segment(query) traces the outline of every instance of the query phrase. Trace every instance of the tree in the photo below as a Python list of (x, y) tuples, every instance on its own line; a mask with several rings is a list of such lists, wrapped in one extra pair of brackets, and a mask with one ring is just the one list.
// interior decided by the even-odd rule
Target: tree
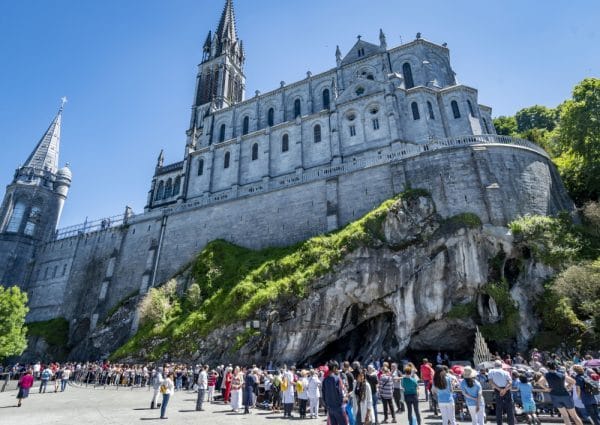
[(514, 116), (501, 116), (493, 119), (494, 128), (495, 127), (498, 134), (501, 135), (511, 136), (517, 134), (517, 125), (516, 120)]
[(25, 321), (25, 317), (28, 311), (27, 302), (27, 294), (23, 292), (16, 286), (5, 288), (0, 285), (0, 360), (10, 356), (19, 355), (24, 351), (27, 345)]
[(516, 113), (515, 118), (518, 132), (522, 133), (534, 129), (543, 129), (548, 131), (552, 131), (556, 127), (558, 119), (556, 111), (547, 107), (538, 105), (535, 105), (530, 107), (522, 109)]
[(567, 157), (559, 167), (561, 174), (573, 176), (573, 181), (577, 183), (577, 187), (573, 188), (569, 186), (569, 180), (565, 182), (577, 202), (581, 203), (591, 200), (598, 200), (600, 196), (600, 79), (594, 78), (586, 78), (573, 89), (573, 98), (562, 105), (560, 117), (560, 125), (558, 130), (559, 142), (564, 152), (563, 156)]

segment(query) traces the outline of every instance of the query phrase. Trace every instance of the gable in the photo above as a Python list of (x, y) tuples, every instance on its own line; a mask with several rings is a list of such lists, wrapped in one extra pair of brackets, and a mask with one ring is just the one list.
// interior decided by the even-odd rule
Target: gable
[(349, 64), (365, 58), (366, 57), (376, 54), (380, 52), (380, 47), (376, 45), (366, 42), (362, 40), (358, 40), (355, 44), (342, 60), (342, 65)]
[(365, 78), (359, 77), (342, 92), (341, 93), (336, 100), (337, 105), (345, 102), (358, 99), (365, 96), (384, 91), (385, 89), (385, 84), (377, 81), (371, 80)]

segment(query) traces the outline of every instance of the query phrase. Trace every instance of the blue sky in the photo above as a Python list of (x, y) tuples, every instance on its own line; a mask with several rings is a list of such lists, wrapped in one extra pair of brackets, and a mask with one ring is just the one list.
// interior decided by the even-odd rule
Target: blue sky
[[(8, 185), (17, 166), (23, 162), (52, 119), (64, 94), (70, 98), (64, 113), (60, 163), (71, 162), (74, 179), (60, 226), (122, 213), (126, 204), (142, 212), (159, 150), (164, 148), (167, 163), (182, 160), (196, 71), (206, 33), (216, 27), (225, 0), (0, 0), (0, 143), (4, 151), (0, 158), (0, 182)], [(494, 107), (494, 116), (515, 113), (518, 109), (535, 104), (554, 106), (569, 96), (573, 86), (586, 76), (600, 76), (600, 1), (439, 1), (417, 2), (393, 0), (235, 0), (239, 36), (244, 40), (246, 52), (247, 96), (277, 88), (281, 80), (292, 82), (305, 77), (307, 69), (315, 73), (334, 67), (336, 43), (344, 53), (354, 44), (359, 33), (367, 41), (377, 42), (379, 27), (384, 29), (390, 47), (413, 40), (417, 32), (435, 43), (447, 42), (458, 81), (478, 89), (480, 102)]]

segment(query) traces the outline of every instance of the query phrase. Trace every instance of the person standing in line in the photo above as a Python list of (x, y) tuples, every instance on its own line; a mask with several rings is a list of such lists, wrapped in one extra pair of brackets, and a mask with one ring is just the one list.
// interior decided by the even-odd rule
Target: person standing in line
[(22, 399), (27, 398), (29, 394), (30, 388), (33, 386), (34, 380), (32, 373), (32, 370), (29, 369), (20, 379), (18, 384), (19, 390), (17, 396), (18, 402), (17, 407), (21, 407), (22, 403)]
[(427, 358), (424, 358), (420, 367), (420, 376), (424, 383), (425, 395), (425, 401), (429, 401), (429, 396), (431, 391), (432, 381), (434, 373), (432, 366), (429, 362)]
[(373, 410), (375, 418), (375, 423), (378, 424), (378, 414), (377, 410), (378, 396), (379, 379), (376, 370), (372, 364), (369, 364), (367, 368), (367, 373), (365, 377), (371, 388), (372, 394)]
[(300, 419), (306, 419), (306, 414), (308, 399), (308, 395), (307, 391), (308, 387), (307, 371), (303, 369), (300, 373), (300, 376), (296, 384), (296, 390), (299, 403), (299, 413)]
[(307, 392), (309, 403), (310, 418), (318, 418), (320, 391), (321, 383), (319, 378), (315, 370), (311, 369), (307, 387)]
[(166, 378), (161, 381), (160, 391), (162, 395), (162, 403), (160, 413), (160, 419), (167, 419), (166, 415), (166, 409), (168, 405), (169, 401), (175, 390), (175, 386), (173, 381), (174, 377), (173, 372), (168, 372)]
[(372, 393), (371, 388), (365, 377), (365, 371), (361, 369), (354, 369), (357, 372), (354, 384), (354, 390), (352, 396), (352, 408), (355, 413), (355, 418), (356, 422), (355, 425), (370, 425), (374, 423), (375, 419), (373, 411)]
[(295, 384), (294, 373), (295, 369), (292, 367), (289, 371), (285, 365), (284, 367), (282, 382), (282, 401), (284, 408), (284, 417), (292, 418), (292, 412), (295, 400)]
[(231, 405), (232, 411), (237, 413), (242, 406), (242, 387), (244, 382), (243, 379), (243, 373), (237, 365), (234, 370), (232, 375), (231, 386)]
[(245, 377), (244, 384), (243, 396), (244, 406), (244, 414), (250, 414), (250, 406), (252, 406), (255, 386), (257, 385), (256, 376), (256, 371), (248, 367), (247, 373)]
[(509, 425), (515, 425), (514, 410), (514, 405), (511, 391), (512, 385), (512, 379), (510, 374), (503, 369), (501, 360), (495, 360), (494, 367), (489, 371), (488, 376), (489, 381), (494, 391), (496, 400), (496, 419), (497, 425), (502, 425), (502, 419), (504, 412), (507, 416), (507, 421)]
[(224, 394), (223, 398), (224, 404), (228, 404), (230, 402), (231, 394), (231, 389), (233, 377), (232, 367), (228, 366), (225, 371), (225, 375), (223, 380), (224, 390)]
[(581, 365), (577, 364), (572, 368), (576, 374), (575, 381), (576, 391), (580, 398), (582, 402), (587, 413), (592, 421), (594, 425), (600, 425), (600, 417), (598, 409), (598, 404), (596, 398), (593, 393), (589, 392), (586, 386), (585, 375), (585, 370)]
[(46, 366), (41, 373), (40, 377), (41, 379), (39, 390), (39, 393), (46, 392), (48, 382), (51, 378), (52, 377), (52, 373), (51, 369), (47, 366)]
[(435, 372), (433, 379), (433, 393), (437, 394), (438, 403), (442, 418), (442, 425), (456, 425), (455, 414), (455, 405), (453, 395), (453, 381), (447, 374), (446, 369), (442, 366), (437, 366)]
[(343, 409), (344, 397), (343, 386), (339, 374), (339, 364), (335, 361), (331, 361), (328, 366), (329, 372), (328, 376), (323, 380), (322, 387), (323, 401), (327, 410), (329, 425), (346, 425), (346, 421)]
[(196, 406), (196, 411), (202, 411), (204, 410), (202, 406), (205, 398), (208, 385), (208, 378), (207, 373), (208, 367), (206, 364), (204, 367), (200, 367), (197, 380), (198, 392)]
[(61, 378), (61, 392), (64, 392), (68, 384), (71, 374), (71, 370), (69, 366), (65, 366), (62, 371)]
[(152, 386), (154, 391), (151, 403), (151, 409), (155, 409), (155, 408), (159, 407), (158, 399), (160, 394), (160, 388), (163, 380), (162, 369), (160, 366), (153, 371), (152, 376)]
[(398, 367), (397, 363), (391, 363), (391, 374), (393, 381), (393, 397), (397, 408), (396, 413), (401, 413), (405, 411), (404, 402), (404, 391), (402, 385), (402, 374)]
[(565, 384), (573, 385), (577, 382), (574, 379), (562, 372), (557, 371), (557, 366), (555, 361), (549, 361), (546, 365), (548, 371), (541, 380), (541, 384), (549, 390), (553, 406), (559, 411), (563, 420), (566, 425), (571, 425), (571, 420), (577, 425), (582, 425), (582, 421), (578, 416), (575, 410), (575, 406), (572, 398), (566, 388)]
[(393, 397), (393, 379), (391, 375), (390, 371), (387, 366), (384, 366), (382, 370), (382, 374), (379, 381), (379, 387), (378, 392), (383, 404), (384, 412), (384, 420), (382, 423), (388, 423), (388, 407), (392, 418), (392, 423), (396, 423), (395, 413), (392, 399)]
[(214, 399), (214, 393), (217, 382), (218, 373), (214, 370), (213, 369), (208, 375), (208, 383), (207, 381), (208, 388), (208, 392), (207, 399), (209, 403), (213, 403)]
[(464, 396), (472, 421), (472, 425), (483, 425), (485, 422), (485, 407), (482, 394), (481, 384), (475, 379), (476, 373), (471, 367), (465, 367), (463, 373), (463, 380), (460, 385), (461, 390)]
[(401, 384), (404, 390), (404, 396), (406, 404), (406, 408), (408, 413), (408, 421), (409, 425), (413, 425), (413, 411), (415, 416), (417, 424), (421, 425), (421, 419), (419, 410), (418, 391), (418, 378), (413, 375), (413, 368), (408, 366), (404, 370), (404, 375), (402, 378)]

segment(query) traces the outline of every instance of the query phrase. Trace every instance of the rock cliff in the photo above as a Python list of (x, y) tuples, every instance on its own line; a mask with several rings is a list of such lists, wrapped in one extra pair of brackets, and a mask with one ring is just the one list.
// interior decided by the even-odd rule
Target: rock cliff
[[(378, 220), (370, 222), (371, 231), (378, 236), (371, 242), (354, 245), (343, 253), (331, 268), (308, 282), (302, 294), (285, 293), (260, 305), (242, 319), (209, 328), (201, 335), (190, 333), (193, 348), (186, 352), (169, 345), (169, 327), (162, 333), (148, 332), (127, 350), (119, 350), (116, 357), (132, 360), (156, 357), (157, 353), (171, 357), (198, 358), (204, 361), (264, 362), (269, 360), (297, 362), (314, 362), (334, 356), (363, 359), (384, 354), (395, 356), (408, 351), (446, 350), (467, 353), (471, 352), (475, 326), (480, 325), (495, 346), (524, 346), (536, 332), (538, 324), (533, 313), (533, 301), (543, 290), (542, 283), (553, 271), (522, 256), (507, 228), (482, 224), (477, 216), (466, 214), (444, 219), (438, 215), (433, 200), (423, 192), (401, 197), (388, 204)], [(133, 307), (138, 299), (133, 297), (74, 351), (73, 355), (84, 356), (94, 352), (109, 353), (128, 338), (126, 330), (137, 318)], [(177, 276), (177, 292), (181, 297), (194, 278), (192, 266)], [(164, 349), (149, 356), (150, 348), (162, 343)], [(224, 310), (240, 307), (221, 305)]]

